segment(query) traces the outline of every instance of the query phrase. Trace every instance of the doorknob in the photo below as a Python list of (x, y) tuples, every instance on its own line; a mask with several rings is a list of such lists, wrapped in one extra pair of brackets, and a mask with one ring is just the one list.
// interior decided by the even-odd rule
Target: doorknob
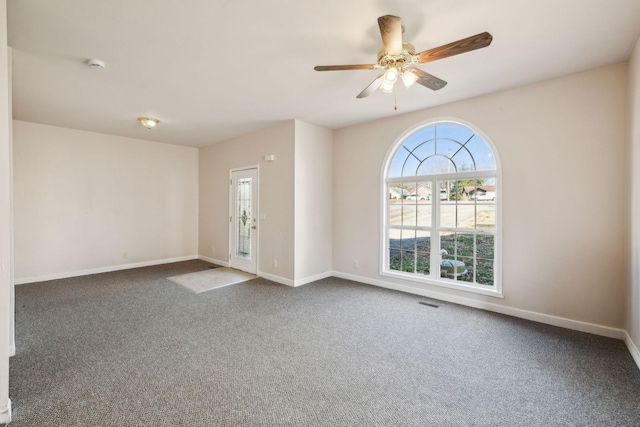
[(250, 228), (255, 229), (257, 228), (257, 227), (255, 225)]

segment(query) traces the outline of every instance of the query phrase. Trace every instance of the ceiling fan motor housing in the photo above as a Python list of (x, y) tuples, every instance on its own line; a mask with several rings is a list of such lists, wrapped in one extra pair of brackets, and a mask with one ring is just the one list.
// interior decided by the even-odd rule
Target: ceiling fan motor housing
[(403, 50), (402, 54), (398, 55), (391, 55), (387, 54), (384, 48), (380, 49), (378, 53), (378, 65), (381, 67), (395, 66), (396, 67), (401, 68), (405, 65), (411, 64), (415, 62), (414, 58), (415, 52), (415, 48), (412, 44), (407, 42), (402, 42)]

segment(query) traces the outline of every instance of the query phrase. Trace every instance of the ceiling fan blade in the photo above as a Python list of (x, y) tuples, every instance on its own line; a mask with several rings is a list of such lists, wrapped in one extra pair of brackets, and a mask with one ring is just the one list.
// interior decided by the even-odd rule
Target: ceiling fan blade
[(314, 70), (319, 71), (326, 71), (349, 70), (366, 70), (378, 68), (378, 64), (358, 64), (356, 65), (338, 65), (316, 66), (315, 65)]
[(372, 93), (379, 88), (382, 82), (384, 74), (382, 74), (379, 76), (369, 85), (359, 94), (358, 94), (356, 98), (363, 98), (368, 96)]
[(486, 32), (473, 36), (435, 48), (421, 52), (416, 54), (419, 63), (426, 63), (478, 49), (489, 46), (492, 40), (492, 35)]
[(386, 15), (378, 18), (378, 22), (385, 52), (390, 55), (401, 55), (403, 50), (402, 41), (402, 31), (401, 18), (391, 15)]
[(440, 79), (417, 68), (412, 68), (404, 71), (409, 72), (413, 74), (417, 77), (416, 83), (426, 87), (434, 91), (436, 91), (443, 88), (448, 83), (445, 81)]

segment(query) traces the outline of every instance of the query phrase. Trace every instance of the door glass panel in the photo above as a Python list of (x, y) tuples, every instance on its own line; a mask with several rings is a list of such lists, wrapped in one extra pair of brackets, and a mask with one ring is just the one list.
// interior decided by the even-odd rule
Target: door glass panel
[(236, 214), (236, 257), (247, 259), (251, 259), (251, 226), (253, 222), (253, 216), (251, 203), (252, 199), (251, 195), (252, 191), (252, 178), (240, 178), (237, 182), (236, 205), (237, 209)]

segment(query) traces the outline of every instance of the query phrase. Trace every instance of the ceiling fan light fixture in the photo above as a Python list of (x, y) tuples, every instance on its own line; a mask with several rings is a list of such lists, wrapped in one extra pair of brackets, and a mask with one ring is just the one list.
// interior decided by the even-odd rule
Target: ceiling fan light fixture
[(394, 84), (392, 83), (383, 82), (379, 87), (381, 91), (387, 93), (391, 93), (393, 92)]
[(404, 70), (401, 75), (403, 83), (404, 83), (405, 87), (409, 88), (410, 87), (418, 80), (418, 76), (410, 71), (411, 70)]
[(137, 119), (142, 125), (148, 129), (150, 129), (154, 127), (159, 123), (159, 119), (145, 117), (141, 117)]
[(399, 74), (397, 68), (392, 67), (385, 71), (383, 76), (383, 80), (380, 86), (380, 90), (386, 93), (392, 93)]
[(397, 69), (392, 67), (385, 71), (383, 79), (383, 82), (386, 83), (394, 84), (397, 80), (398, 76), (398, 71)]

